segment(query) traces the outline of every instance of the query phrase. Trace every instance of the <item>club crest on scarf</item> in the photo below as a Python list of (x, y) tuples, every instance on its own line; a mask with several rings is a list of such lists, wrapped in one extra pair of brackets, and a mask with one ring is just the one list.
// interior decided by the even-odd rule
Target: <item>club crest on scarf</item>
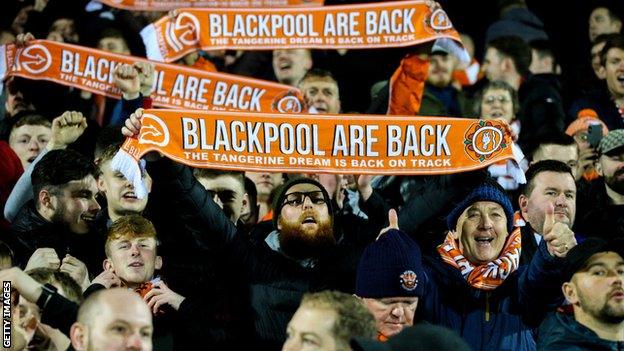
[(465, 152), (472, 160), (476, 161), (483, 162), (498, 154), (504, 149), (508, 147), (509, 141), (505, 140), (505, 129), (501, 126), (496, 126), (487, 121), (480, 120), (468, 129), (464, 137)]
[(142, 123), (141, 134), (139, 138), (139, 144), (152, 144), (160, 147), (164, 147), (168, 145), (170, 138), (170, 134), (167, 126), (163, 120), (152, 114), (144, 113), (142, 119)]
[(276, 97), (273, 106), (273, 110), (282, 113), (300, 113), (302, 110), (302, 104), (296, 92), (288, 91)]
[(409, 291), (413, 291), (417, 286), (418, 282), (417, 275), (414, 271), (410, 270), (406, 270), (408, 271), (403, 272), (400, 276), (401, 287), (406, 290)]

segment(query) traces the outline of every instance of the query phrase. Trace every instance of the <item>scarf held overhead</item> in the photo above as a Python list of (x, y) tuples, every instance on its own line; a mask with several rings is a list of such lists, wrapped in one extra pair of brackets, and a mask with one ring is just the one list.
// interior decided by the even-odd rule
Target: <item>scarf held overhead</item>
[(120, 98), (122, 93), (114, 84), (114, 69), (121, 64), (132, 64), (136, 62), (151, 62), (155, 67), (156, 76), (152, 90), (153, 105), (168, 108), (178, 108), (198, 110), (224, 110), (254, 112), (298, 113), (302, 111), (301, 92), (290, 86), (255, 79), (188, 68), (184, 66), (149, 61), (142, 58), (120, 55), (90, 48), (44, 40), (37, 40), (30, 43), (27, 47), (19, 48), (14, 45), (7, 45), (0, 47), (0, 77), (17, 76), (29, 79), (45, 80), (115, 98)]
[[(436, 2), (417, 0), (334, 6), (269, 9), (196, 9), (190, 8), (178, 10), (175, 17), (166, 16), (144, 28), (141, 33), (146, 49), (148, 58), (159, 61), (172, 62), (192, 51), (202, 49), (206, 50), (225, 49), (257, 50), (297, 48), (342, 49), (364, 49), (411, 46), (439, 39), (460, 43), (460, 38), (443, 9)], [(459, 52), (464, 50), (458, 44), (454, 44)]]
[(521, 251), (521, 238), (520, 229), (516, 228), (508, 237), (499, 257), (489, 263), (477, 266), (473, 265), (463, 254), (460, 250), (458, 245), (458, 241), (454, 239), (452, 233), (448, 233), (443, 244), (438, 247), (438, 251), (444, 261), (448, 264), (460, 270), (463, 277), (472, 287), (483, 290), (494, 290), (503, 283), (506, 278), (518, 268)]
[[(361, 174), (445, 174), (479, 169), (499, 160), (516, 158), (515, 149), (506, 125), (502, 122), (440, 117), (395, 117), (391, 120), (385, 116), (363, 115), (305, 115), (255, 114), (228, 112), (205, 112), (174, 110), (145, 110), (142, 119), (142, 127), (137, 138), (128, 138), (113, 161), (113, 166), (131, 180), (137, 189), (142, 186), (140, 174), (136, 161), (149, 151), (157, 151), (178, 162), (195, 167), (253, 171), (313, 173), (317, 172)], [(517, 175), (521, 181), (525, 175), (520, 171)]]
[(323, 6), (323, 0), (185, 0), (99, 0), (100, 2), (109, 6), (125, 10), (144, 11), (166, 11), (184, 7), (221, 8), (259, 8), (282, 7)]

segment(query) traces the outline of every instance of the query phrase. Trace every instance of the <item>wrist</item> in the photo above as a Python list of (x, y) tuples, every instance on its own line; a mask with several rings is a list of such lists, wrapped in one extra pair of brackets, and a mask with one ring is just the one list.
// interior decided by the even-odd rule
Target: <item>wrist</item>
[(68, 146), (66, 144), (59, 142), (55, 142), (54, 140), (50, 140), (47, 145), (46, 147), (48, 151), (64, 149)]
[(134, 100), (140, 97), (140, 93), (138, 92), (123, 92), (122, 95), (123, 99), (126, 100)]

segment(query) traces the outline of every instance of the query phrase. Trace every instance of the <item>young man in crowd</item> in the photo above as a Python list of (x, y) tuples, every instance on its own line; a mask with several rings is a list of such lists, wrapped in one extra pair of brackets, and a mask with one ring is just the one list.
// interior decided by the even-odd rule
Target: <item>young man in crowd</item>
[(354, 296), (345, 293), (334, 291), (323, 291), (316, 293), (308, 293), (304, 295), (299, 307), (288, 324), (286, 332), (287, 338), (282, 348), (283, 351), (300, 351), (307, 350), (312, 347), (319, 350), (335, 351), (348, 350), (350, 338), (359, 337), (365, 339), (373, 339), (375, 334), (375, 322), (371, 315)]
[(589, 238), (571, 250), (567, 255), (564, 270), (564, 282), (561, 288), (572, 310), (572, 314), (559, 312), (549, 315), (540, 326), (538, 336), (538, 350), (618, 350), (624, 341), (624, 243), (621, 239), (609, 241), (597, 238)]

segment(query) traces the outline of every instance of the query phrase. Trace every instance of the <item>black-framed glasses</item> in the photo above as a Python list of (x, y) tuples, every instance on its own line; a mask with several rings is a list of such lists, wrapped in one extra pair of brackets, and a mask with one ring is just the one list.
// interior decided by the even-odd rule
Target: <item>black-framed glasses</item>
[(283, 204), (295, 207), (301, 206), (304, 202), (305, 198), (309, 198), (312, 203), (316, 205), (326, 204), (326, 201), (323, 195), (323, 192), (319, 190), (315, 191), (305, 192), (293, 192), (286, 195)]

